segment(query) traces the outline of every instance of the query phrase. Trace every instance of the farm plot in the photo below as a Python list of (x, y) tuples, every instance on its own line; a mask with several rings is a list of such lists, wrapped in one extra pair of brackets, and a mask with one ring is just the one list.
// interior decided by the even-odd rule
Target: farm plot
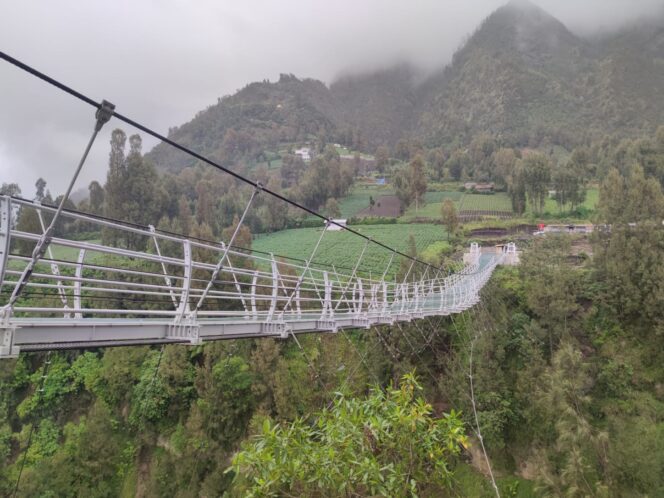
[(504, 193), (497, 193), (492, 195), (472, 194), (466, 194), (462, 197), (462, 201), (460, 206), (460, 210), (465, 211), (484, 211), (507, 212), (511, 214), (512, 210), (510, 198)]
[(349, 195), (339, 201), (339, 205), (342, 218), (349, 218), (356, 215), (361, 211), (369, 207), (370, 196), (377, 200), (379, 196), (393, 194), (393, 190), (388, 187), (366, 187), (356, 186), (351, 189)]
[(401, 212), (401, 201), (394, 195), (382, 195), (375, 198), (375, 204), (373, 207), (369, 207), (357, 212), (355, 216), (360, 217), (381, 217), (396, 218), (400, 216)]
[(488, 216), (492, 216), (502, 218), (508, 218), (513, 216), (510, 198), (504, 192), (491, 195), (473, 194), (465, 194), (462, 199), (458, 208), (459, 215), (462, 220), (467, 221)]
[[(413, 234), (418, 251), (422, 251), (432, 243), (446, 238), (446, 233), (441, 226), (430, 224), (419, 224), (413, 225), (395, 224), (393, 225), (373, 225), (353, 226), (356, 230), (402, 252), (407, 252), (409, 235)], [(305, 228), (286, 230), (256, 237), (253, 242), (253, 249), (304, 259), (309, 258), (322, 229)], [(365, 245), (365, 240), (345, 231), (332, 231), (326, 233), (314, 258), (315, 262), (341, 267), (352, 268)], [(390, 259), (390, 252), (374, 244), (369, 244), (362, 262), (363, 270), (381, 275)], [(390, 272), (396, 271), (399, 263), (396, 257)]]
[(462, 192), (454, 191), (430, 191), (425, 193), (425, 203), (442, 203), (445, 199), (450, 199), (457, 204), (461, 199), (464, 194)]
[(421, 206), (420, 205), (416, 211), (414, 203), (404, 214), (402, 218), (409, 221), (417, 218), (436, 219), (440, 219), (443, 200), (449, 199), (453, 201), (458, 211), (459, 207), (459, 204), (463, 194), (460, 192), (427, 192), (425, 196), (426, 205)]

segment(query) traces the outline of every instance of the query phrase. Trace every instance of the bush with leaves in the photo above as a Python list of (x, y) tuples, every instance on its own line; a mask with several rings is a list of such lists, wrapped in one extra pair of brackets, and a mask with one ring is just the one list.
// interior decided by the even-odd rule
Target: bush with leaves
[(348, 398), (339, 394), (331, 408), (322, 410), (314, 420), (297, 419), (291, 424), (281, 426), (265, 419), (261, 433), (252, 441), (246, 442), (235, 457), (229, 470), (236, 473), (233, 490), (235, 496), (259, 497), (276, 496), (438, 496), (452, 481), (451, 460), (467, 442), (460, 416), (453, 411), (438, 419), (432, 417), (432, 407), (421, 396), (422, 389), (413, 375), (409, 374), (403, 377), (400, 385), (386, 390), (374, 389), (366, 399)]

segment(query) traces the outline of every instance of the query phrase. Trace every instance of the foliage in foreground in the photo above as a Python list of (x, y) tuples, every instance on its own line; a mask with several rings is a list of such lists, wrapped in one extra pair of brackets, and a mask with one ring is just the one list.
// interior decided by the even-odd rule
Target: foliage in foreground
[(322, 410), (313, 423), (300, 417), (291, 424), (278, 425), (265, 418), (261, 433), (253, 440), (246, 442), (233, 461), (232, 469), (237, 473), (234, 490), (240, 496), (256, 497), (279, 496), (440, 496), (440, 492), (451, 485), (450, 461), (467, 442), (461, 417), (453, 411), (438, 419), (432, 417), (432, 407), (421, 396), (422, 388), (412, 374), (406, 374), (398, 388), (374, 389), (366, 399), (338, 396), (331, 408)]

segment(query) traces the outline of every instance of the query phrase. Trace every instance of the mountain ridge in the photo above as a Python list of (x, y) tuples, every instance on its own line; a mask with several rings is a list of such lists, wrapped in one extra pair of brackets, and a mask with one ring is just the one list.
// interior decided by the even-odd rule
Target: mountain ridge
[[(587, 39), (573, 33), (560, 21), (528, 0), (512, 0), (489, 15), (455, 54), (451, 63), (425, 78), (413, 66), (402, 64), (365, 74), (344, 76), (327, 85), (317, 80), (282, 74), (278, 82), (252, 82), (233, 95), (225, 97), (173, 131), (169, 137), (229, 165), (248, 158), (257, 158), (266, 150), (276, 150), (280, 144), (305, 142), (317, 138), (322, 142), (335, 140), (368, 152), (380, 145), (394, 146), (401, 138), (415, 140), (429, 147), (468, 143), (477, 133), (490, 134), (511, 145), (536, 147), (545, 144), (557, 144), (568, 148), (603, 134), (635, 135), (656, 129), (664, 114), (664, 22), (650, 19), (648, 30), (638, 23), (597, 39)], [(176, 170), (194, 163), (159, 143), (148, 155), (161, 168)]]

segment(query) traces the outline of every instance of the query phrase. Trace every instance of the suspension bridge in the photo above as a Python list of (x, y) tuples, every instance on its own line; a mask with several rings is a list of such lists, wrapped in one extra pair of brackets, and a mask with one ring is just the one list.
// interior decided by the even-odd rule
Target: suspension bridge
[[(453, 274), (397, 250), (322, 215), (200, 155), (117, 112), (112, 104), (93, 100), (0, 51), (2, 59), (96, 108), (93, 132), (59, 206), (48, 206), (22, 198), (0, 196), (0, 358), (15, 357), (20, 352), (93, 347), (180, 343), (197, 345), (204, 341), (269, 336), (285, 338), (303, 333), (340, 331), (459, 313), (478, 303), (480, 291), (498, 264), (517, 264), (518, 255), (514, 244), (483, 251), (474, 243), (464, 258), (464, 268)], [(126, 123), (253, 187), (252, 192), (229, 241), (223, 242), (202, 240), (70, 210), (64, 208), (99, 131), (112, 117)], [(308, 259), (298, 261), (235, 246), (238, 233), (257, 195), (271, 195), (322, 220), (319, 237)], [(333, 224), (365, 240), (362, 252), (351, 266), (340, 268), (316, 262), (317, 250)], [(84, 224), (99, 232), (134, 242), (124, 247), (109, 243), (76, 240), (57, 229), (66, 222)], [(387, 252), (385, 269), (380, 276), (363, 271), (363, 259), (370, 244)], [(17, 210), (33, 211), (40, 228), (32, 231), (19, 230), (14, 222)], [(393, 267), (405, 260), (407, 269), (398, 279)]]

